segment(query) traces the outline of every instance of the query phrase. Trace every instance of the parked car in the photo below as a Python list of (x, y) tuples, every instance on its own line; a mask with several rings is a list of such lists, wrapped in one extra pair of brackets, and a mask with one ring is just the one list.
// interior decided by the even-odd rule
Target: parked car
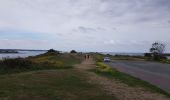
[(109, 57), (105, 57), (104, 60), (104, 62), (111, 62), (111, 59)]

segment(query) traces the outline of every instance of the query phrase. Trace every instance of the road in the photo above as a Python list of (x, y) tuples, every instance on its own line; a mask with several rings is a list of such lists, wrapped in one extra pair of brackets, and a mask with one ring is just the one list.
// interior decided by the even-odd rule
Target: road
[(115, 68), (122, 72), (124, 72), (131, 75), (146, 81), (152, 84), (157, 86), (162, 89), (170, 93), (170, 64), (166, 64), (154, 62), (142, 61), (122, 61), (116, 60), (109, 63), (108, 64), (113, 68)]

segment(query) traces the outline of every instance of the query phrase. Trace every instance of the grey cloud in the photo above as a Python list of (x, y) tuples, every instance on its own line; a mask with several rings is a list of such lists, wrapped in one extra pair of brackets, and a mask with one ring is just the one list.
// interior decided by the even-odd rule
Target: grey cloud
[(77, 27), (79, 28), (73, 29), (73, 31), (78, 32), (87, 33), (91, 32), (95, 32), (98, 31), (94, 28), (87, 27), (81, 26)]
[[(90, 45), (88, 50), (92, 49), (101, 50), (105, 49), (109, 50), (113, 49), (114, 47), (103, 44), (103, 40), (109, 41), (110, 40), (115, 40), (109, 43), (116, 45), (123, 44), (121, 41), (138, 40), (136, 41), (130, 42), (134, 48), (140, 45), (141, 41), (152, 40), (150, 41), (160, 40), (164, 40), (165, 42), (169, 40), (170, 26), (169, 27), (170, 19), (170, 0), (0, 0), (0, 14), (1, 12), (0, 21), (0, 29), (13, 29), (34, 32), (36, 37), (36, 34), (41, 34), (47, 36), (46, 40), (48, 41), (49, 45), (55, 46), (56, 48), (63, 47), (67, 46), (67, 43), (72, 43), (69, 48), (73, 47), (78, 48), (85, 44), (88, 48), (88, 43), (96, 43), (93, 49)], [(121, 49), (125, 49), (128, 48), (124, 45), (122, 45)], [(18, 36), (20, 34), (14, 33), (12, 34)], [(119, 48), (115, 48), (118, 52), (120, 50)], [(146, 47), (151, 45), (146, 43)], [(40, 38), (34, 37), (38, 40)], [(114, 42), (118, 40), (118, 42)], [(131, 49), (132, 51), (135, 49)]]

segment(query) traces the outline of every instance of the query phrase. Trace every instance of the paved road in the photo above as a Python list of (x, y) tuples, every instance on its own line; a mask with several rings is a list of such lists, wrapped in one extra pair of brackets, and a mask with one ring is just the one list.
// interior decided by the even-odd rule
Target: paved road
[(170, 93), (170, 64), (166, 64), (154, 62), (140, 61), (119, 61), (115, 60), (117, 61), (112, 61), (111, 63), (107, 63), (112, 67), (115, 68), (123, 72), (130, 74), (143, 80), (147, 81), (152, 84), (153, 84)]

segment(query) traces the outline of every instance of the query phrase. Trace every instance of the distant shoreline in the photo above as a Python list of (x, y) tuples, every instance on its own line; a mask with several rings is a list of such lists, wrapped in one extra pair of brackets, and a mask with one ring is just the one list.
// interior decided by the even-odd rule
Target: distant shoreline
[(29, 49), (0, 49), (0, 53), (2, 51), (49, 51), (47, 50), (41, 50)]
[(20, 53), (18, 51), (10, 50), (0, 50), (0, 54), (8, 54), (11, 53), (9, 54), (14, 53)]

